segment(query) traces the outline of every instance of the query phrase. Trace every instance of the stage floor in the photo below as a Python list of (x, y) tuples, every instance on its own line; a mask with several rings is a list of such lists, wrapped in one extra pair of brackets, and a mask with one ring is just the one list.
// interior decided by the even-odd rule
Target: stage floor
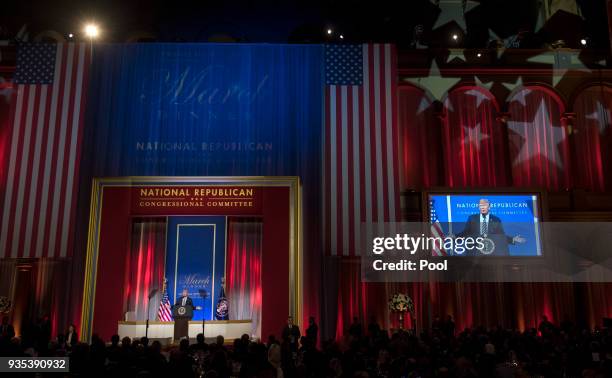
[[(212, 321), (206, 321), (204, 324), (200, 321), (189, 321), (188, 335), (190, 339), (195, 339), (198, 333), (203, 333), (206, 339), (216, 338), (216, 336), (221, 335), (227, 340), (239, 338), (244, 334), (247, 334), (253, 338), (252, 329), (252, 320), (216, 320)], [(117, 334), (121, 337), (139, 338), (145, 336), (146, 328), (146, 321), (119, 321)], [(150, 321), (148, 335), (149, 339), (172, 339), (174, 331), (174, 322), (170, 322)]]

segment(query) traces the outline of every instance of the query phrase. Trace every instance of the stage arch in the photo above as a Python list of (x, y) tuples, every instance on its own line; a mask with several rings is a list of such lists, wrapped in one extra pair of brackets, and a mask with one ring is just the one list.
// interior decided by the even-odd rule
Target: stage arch
[[(90, 340), (93, 333), (107, 339), (117, 331), (117, 325), (124, 317), (121, 300), (124, 280), (118, 278), (125, 270), (124, 256), (130, 242), (130, 224), (132, 217), (175, 215), (181, 216), (202, 215), (262, 217), (261, 299), (261, 336), (277, 333), (285, 322), (287, 315), (292, 315), (299, 323), (302, 318), (301, 185), (298, 177), (259, 177), (123, 177), (94, 179), (92, 187), (87, 253), (81, 317), (81, 335), (84, 340)], [(233, 196), (249, 192), (248, 206), (244, 204), (231, 206)], [(227, 206), (212, 205), (220, 200), (225, 201)], [(224, 195), (212, 197), (213, 190)], [(236, 203), (246, 201), (236, 198)], [(156, 194), (149, 198), (148, 193)]]

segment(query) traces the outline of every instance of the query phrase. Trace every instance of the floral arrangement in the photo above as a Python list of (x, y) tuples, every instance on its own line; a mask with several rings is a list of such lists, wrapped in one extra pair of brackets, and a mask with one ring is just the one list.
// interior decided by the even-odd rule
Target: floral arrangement
[(400, 293), (395, 293), (389, 301), (389, 309), (393, 312), (397, 312), (401, 313), (408, 312), (411, 314), (414, 314), (414, 304), (412, 300), (408, 295)]
[(0, 296), (0, 313), (5, 313), (9, 311), (11, 306), (11, 302), (8, 298), (4, 296)]

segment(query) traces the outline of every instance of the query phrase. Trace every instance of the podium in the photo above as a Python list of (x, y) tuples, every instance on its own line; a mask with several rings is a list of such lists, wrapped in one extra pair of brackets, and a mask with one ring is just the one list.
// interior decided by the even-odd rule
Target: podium
[(193, 317), (193, 306), (189, 305), (181, 306), (183, 305), (175, 305), (172, 309), (172, 313), (174, 320), (174, 335), (173, 340), (177, 341), (184, 337), (188, 337), (188, 323)]
[(479, 250), (480, 254), (475, 254), (478, 256), (488, 255), (491, 256), (509, 256), (508, 237), (504, 234), (497, 233), (486, 236), (484, 241), (485, 249)]

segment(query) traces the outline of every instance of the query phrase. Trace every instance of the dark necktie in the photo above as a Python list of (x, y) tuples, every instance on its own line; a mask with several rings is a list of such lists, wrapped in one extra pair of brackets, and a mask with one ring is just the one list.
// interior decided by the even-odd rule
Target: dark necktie
[(483, 215), (481, 220), (480, 229), (480, 234), (483, 235), (487, 234), (488, 230), (488, 225), (486, 221), (486, 217), (487, 216)]

